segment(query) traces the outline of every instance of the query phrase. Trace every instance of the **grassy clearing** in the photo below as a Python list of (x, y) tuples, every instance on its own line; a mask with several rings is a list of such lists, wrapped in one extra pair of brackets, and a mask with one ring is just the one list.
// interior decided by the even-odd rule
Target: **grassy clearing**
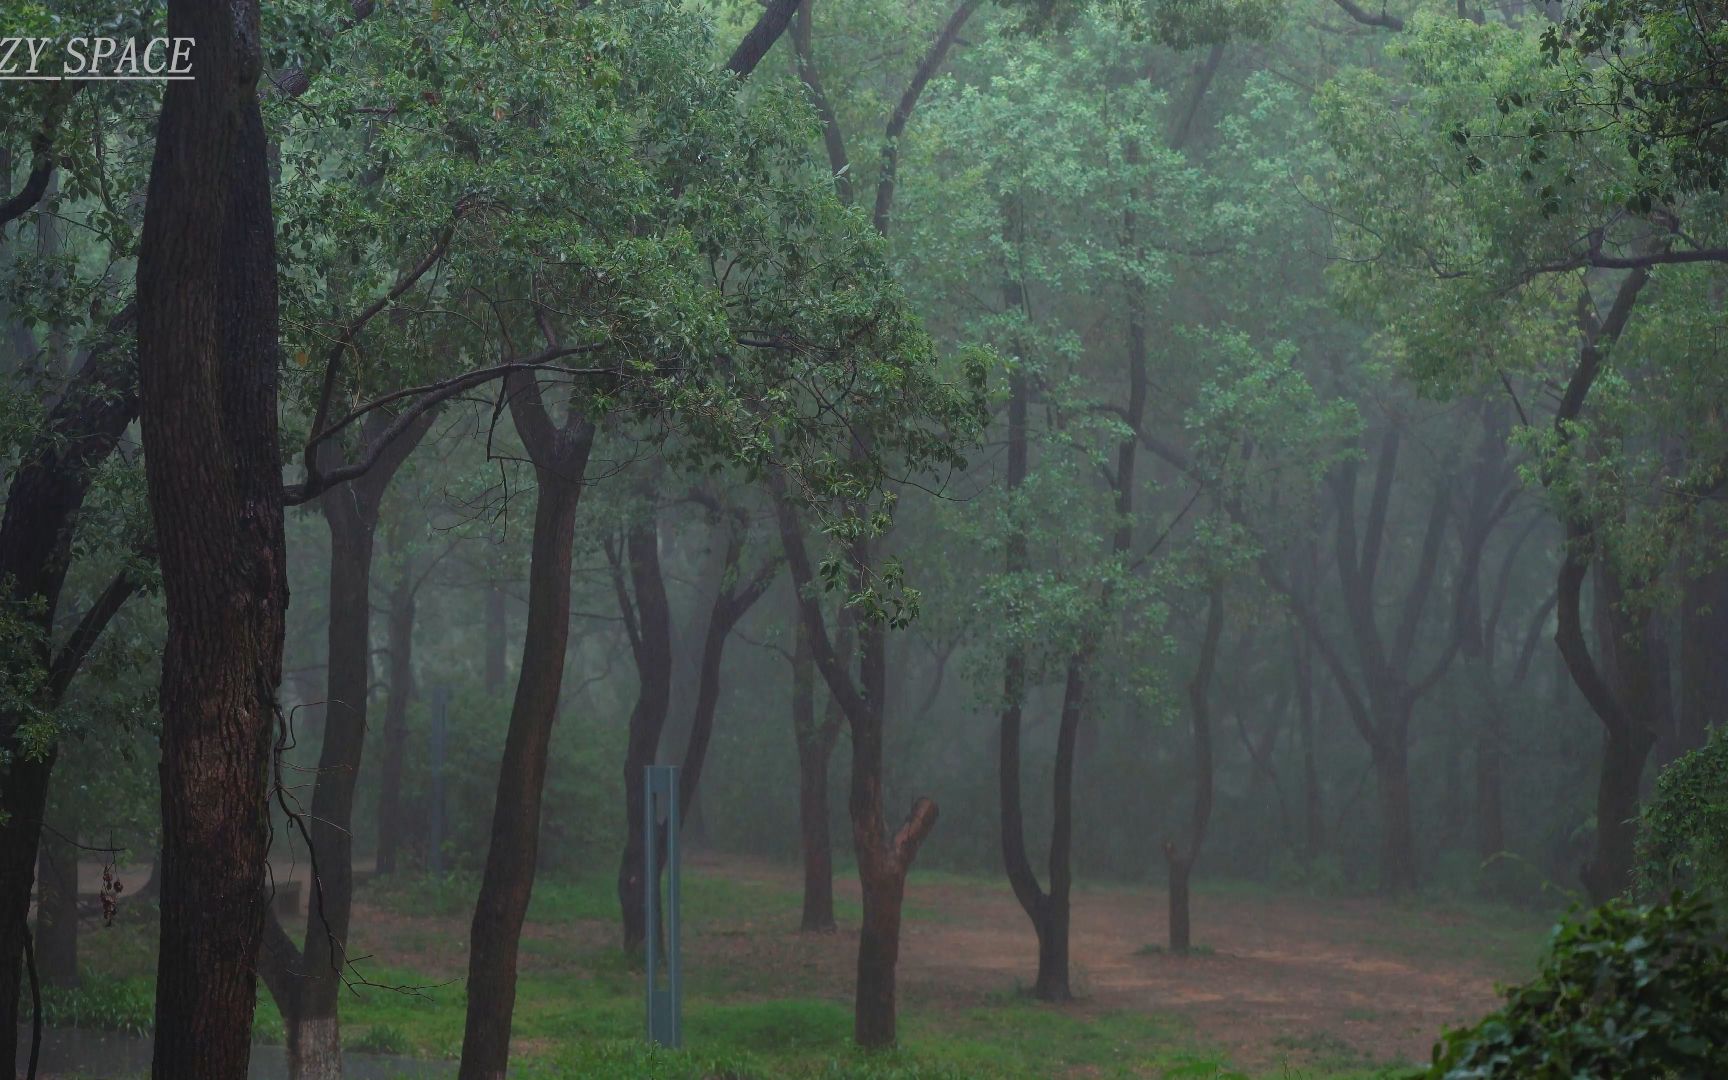
[[(1188, 1018), (1143, 1011), (1072, 1010), (1041, 1005), (1007, 988), (985, 997), (926, 1000), (922, 994), (902, 1006), (902, 1047), (888, 1054), (861, 1054), (852, 1046), (849, 1004), (793, 965), (745, 962), (690, 972), (685, 1009), (686, 1054), (653, 1051), (639, 1041), (642, 1005), (640, 962), (596, 941), (594, 922), (610, 928), (617, 906), (610, 880), (537, 884), (529, 920), (548, 928), (589, 922), (588, 945), (560, 936), (525, 937), (524, 954), (546, 961), (519, 980), (512, 1076), (729, 1080), (785, 1077), (872, 1080), (942, 1080), (977, 1077), (1029, 1080), (1065, 1076), (1240, 1080), (1250, 1077), (1197, 1037)], [(447, 1061), (459, 1055), (467, 998), (461, 980), (413, 969), (415, 954), (442, 948), (447, 959), (474, 897), (471, 879), (451, 878), (367, 883), (360, 897), (366, 905), (413, 918), (386, 930), (402, 969), (366, 968), (374, 986), (360, 987), (343, 1002), (343, 1037), (350, 1050)], [(85, 950), (90, 976), (81, 990), (51, 992), (45, 1005), (48, 1023), (140, 1033), (151, 1023), (154, 926), (149, 912), (137, 909), (114, 928), (93, 932)], [(1390, 953), (1464, 949), (1486, 956), (1532, 956), (1543, 938), (1537, 918), (1444, 903), (1400, 909), (1365, 931)], [(794, 885), (696, 872), (685, 879), (691, 933), (734, 938), (781, 934), (795, 922), (800, 898)], [(1254, 1070), (1254, 1080), (1392, 1080), (1413, 1075), (1409, 1066), (1375, 1062), (1332, 1033), (1299, 1031), (1270, 1038), (1274, 1068)], [(281, 1042), (282, 1018), (261, 993), (254, 1029), (262, 1041)], [(926, 883), (983, 893), (1001, 888), (991, 881), (942, 873)], [(912, 907), (909, 922), (937, 917)], [(1373, 1010), (1364, 1009), (1351, 1019), (1374, 1022)]]

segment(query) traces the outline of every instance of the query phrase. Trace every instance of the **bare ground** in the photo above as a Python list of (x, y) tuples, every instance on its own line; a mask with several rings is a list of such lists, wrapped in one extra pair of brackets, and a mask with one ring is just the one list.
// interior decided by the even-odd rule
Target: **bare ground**
[[(1201, 889), (1194, 902), (1195, 956), (1177, 957), (1144, 947), (1164, 940), (1166, 895), (1153, 887), (1082, 890), (1074, 898), (1073, 980), (1080, 1017), (1132, 1011), (1176, 1018), (1192, 1028), (1196, 1040), (1226, 1049), (1238, 1066), (1258, 1070), (1323, 1055), (1362, 1062), (1423, 1061), (1443, 1026), (1478, 1017), (1495, 1005), (1495, 981), (1516, 977), (1529, 963), (1530, 932), (1511, 933), (1484, 914), (1429, 905)], [(900, 969), (902, 1000), (909, 1009), (967, 1008), (995, 1001), (1034, 980), (1035, 938), (1007, 887), (938, 878), (921, 882), (915, 870), (907, 890), (908, 912)], [(796, 933), (796, 915), (777, 907), (759, 916), (714, 923), (687, 914), (686, 972), (730, 998), (814, 996), (847, 1000), (855, 957), (856, 931), (819, 936)], [(459, 977), (465, 967), (466, 924), (461, 919), (408, 917), (362, 906), (355, 920), (377, 962)], [(566, 924), (532, 923), (525, 929), (524, 971), (575, 967), (616, 942), (615, 923), (575, 919)], [(752, 860), (703, 858), (694, 867), (706, 875), (771, 884), (776, 893), (797, 895), (797, 869)], [(857, 881), (839, 878), (836, 898), (857, 904)]]

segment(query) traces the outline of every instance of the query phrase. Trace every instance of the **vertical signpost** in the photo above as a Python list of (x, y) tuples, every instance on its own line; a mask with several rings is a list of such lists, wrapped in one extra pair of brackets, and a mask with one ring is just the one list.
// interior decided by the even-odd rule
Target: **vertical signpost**
[[(644, 833), (645, 858), (644, 897), (645, 911), (647, 1040), (673, 1050), (681, 1046), (680, 886), (678, 771), (677, 766), (645, 766)], [(665, 909), (664, 963), (666, 970), (663, 986), (660, 979), (661, 959), (659, 873), (659, 835), (664, 827), (667, 886)]]
[(446, 750), (447, 719), (450, 691), (447, 686), (439, 685), (433, 689), (429, 736), (430, 804), (427, 859), (429, 871), (435, 876), (443, 875), (442, 847), (444, 838), (445, 812), (444, 774)]

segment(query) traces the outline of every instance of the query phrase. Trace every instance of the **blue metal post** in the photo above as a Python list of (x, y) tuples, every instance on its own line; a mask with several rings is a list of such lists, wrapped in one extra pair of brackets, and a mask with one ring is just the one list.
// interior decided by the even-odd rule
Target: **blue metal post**
[[(677, 766), (645, 766), (644, 800), (646, 972), (647, 1035), (650, 1042), (674, 1049), (681, 1047), (680, 874)], [(665, 986), (658, 985), (660, 964), (659, 832), (663, 814), (666, 833), (667, 898), (664, 942), (666, 977)]]

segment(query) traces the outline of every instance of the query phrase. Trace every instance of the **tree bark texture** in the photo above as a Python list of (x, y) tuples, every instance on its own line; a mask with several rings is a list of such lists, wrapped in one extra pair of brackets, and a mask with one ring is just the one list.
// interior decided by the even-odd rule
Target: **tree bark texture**
[(163, 840), (153, 1073), (156, 1080), (241, 1080), (248, 1074), (256, 963), (265, 910), (266, 776), (275, 721), (287, 597), (277, 425), (277, 288), (267, 149), (255, 88), (260, 63), (259, 14), (255, 0), (171, 0), (167, 33), (197, 41), (193, 80), (167, 84), (159, 123), (138, 264), (138, 341), (143, 442), (167, 616), (160, 695)]

